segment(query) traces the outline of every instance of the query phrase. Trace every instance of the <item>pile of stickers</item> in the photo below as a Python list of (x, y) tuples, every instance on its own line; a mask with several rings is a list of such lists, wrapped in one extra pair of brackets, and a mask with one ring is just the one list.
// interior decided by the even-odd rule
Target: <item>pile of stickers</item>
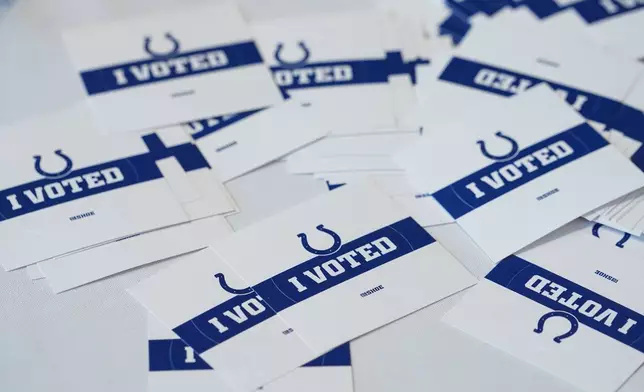
[[(45, 279), (57, 294), (152, 262), (173, 259), (172, 264), (128, 290), (149, 315), (149, 392), (162, 392), (190, 388), (197, 391), (353, 391), (348, 342), (467, 288), (462, 300), (446, 314), (442, 321), (586, 391), (615, 392), (644, 362), (644, 265), (640, 258), (644, 249), (644, 97), (644, 0), (429, 0), (421, 6), (388, 6), (307, 14), (250, 22), (236, 4), (227, 1), (64, 32), (64, 41), (88, 99), (64, 110), (8, 127), (0, 134), (3, 144), (0, 207), (0, 262), (7, 271), (25, 267), (32, 279)], [(281, 159), (291, 175), (307, 175), (326, 182), (330, 191), (233, 233), (225, 218), (240, 211), (227, 189), (228, 182)], [(473, 245), (484, 257), (476, 262), (459, 257), (459, 248)], [(439, 226), (459, 230), (463, 241), (441, 241)]]

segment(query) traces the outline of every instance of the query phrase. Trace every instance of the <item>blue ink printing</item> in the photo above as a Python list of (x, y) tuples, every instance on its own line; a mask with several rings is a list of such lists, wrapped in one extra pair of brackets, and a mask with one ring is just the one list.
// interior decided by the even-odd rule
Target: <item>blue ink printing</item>
[[(228, 286), (223, 278), (218, 276), (218, 282), (228, 292), (235, 294), (233, 297), (174, 328), (173, 331), (198, 353), (202, 353), (270, 318), (279, 312), (380, 266), (433, 243), (434, 239), (416, 222), (411, 218), (406, 218), (343, 244), (338, 234), (320, 224), (316, 228), (334, 240), (332, 247), (318, 249), (312, 246), (306, 241), (302, 242), (312, 251), (313, 257), (250, 287), (241, 289)], [(299, 236), (300, 242), (304, 238)]]
[(539, 333), (543, 332), (546, 320), (553, 317), (565, 317), (570, 323), (569, 331), (552, 339), (559, 344), (563, 339), (570, 338), (582, 325), (630, 347), (644, 353), (644, 316), (633, 310), (587, 288), (514, 255), (504, 258), (485, 278), (530, 300), (553, 310), (537, 320), (537, 327), (534, 332)]
[(490, 155), (488, 151), (482, 149), (482, 154), (495, 162), (435, 192), (432, 196), (456, 219), (488, 203), (521, 186), (593, 152), (608, 145), (606, 140), (587, 124), (583, 123), (570, 129), (566, 130), (534, 144), (517, 151), (519, 145), (511, 137), (501, 134), (511, 143), (511, 149), (508, 153), (501, 155)]

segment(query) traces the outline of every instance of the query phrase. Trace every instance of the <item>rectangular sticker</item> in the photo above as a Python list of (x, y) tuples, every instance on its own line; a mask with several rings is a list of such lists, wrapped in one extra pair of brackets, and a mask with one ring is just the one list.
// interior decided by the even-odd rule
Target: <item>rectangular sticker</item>
[(189, 123), (185, 128), (191, 134), (193, 139), (222, 181), (226, 182), (260, 167), (327, 135), (331, 128), (327, 124), (328, 112), (320, 110), (314, 104), (291, 101), (262, 110)]
[(161, 127), (216, 115), (241, 112), (264, 107), (280, 102), (281, 98), (248, 28), (234, 3), (226, 2), (220, 4), (196, 7), (72, 30), (64, 33), (64, 39), (72, 61), (78, 71), (94, 113), (105, 132), (121, 132)]

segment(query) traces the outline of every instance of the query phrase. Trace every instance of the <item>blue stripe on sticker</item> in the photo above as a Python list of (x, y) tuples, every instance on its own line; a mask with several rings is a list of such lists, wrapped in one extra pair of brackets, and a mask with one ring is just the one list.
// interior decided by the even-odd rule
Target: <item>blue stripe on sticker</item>
[[(167, 148), (156, 133), (141, 137), (150, 151), (145, 153), (73, 170), (73, 157), (68, 157), (61, 152), (68, 160), (68, 170), (59, 176), (48, 176), (41, 166), (40, 159), (36, 159), (34, 169), (46, 178), (6, 189), (0, 191), (0, 222), (76, 200), (161, 178), (164, 177), (155, 163), (159, 160), (170, 157), (175, 157), (185, 172), (209, 167), (208, 163), (197, 147), (191, 143), (187, 143)], [(41, 159), (54, 159), (52, 156)]]
[[(221, 286), (229, 292), (240, 293), (229, 300), (216, 306), (176, 327), (173, 331), (200, 354), (268, 319), (283, 310), (369, 271), (428, 245), (436, 241), (420, 225), (411, 218), (406, 218), (339, 246), (333, 254), (316, 256), (253, 286), (251, 291), (230, 289), (224, 281)], [(294, 331), (286, 329), (283, 333), (287, 334)]]
[[(325, 87), (351, 85), (387, 83), (391, 75), (409, 75), (412, 83), (416, 84), (416, 66), (423, 64), (429, 64), (428, 60), (421, 59), (404, 62), (401, 52), (387, 52), (385, 59), (374, 59), (324, 62), (314, 63), (302, 62), (295, 65), (287, 64), (271, 68), (274, 79), (284, 97), (288, 99), (288, 90), (293, 89)], [(253, 110), (219, 116), (198, 120), (185, 124), (190, 127), (192, 139), (197, 140), (225, 128), (267, 108), (260, 108)]]
[[(213, 370), (191, 347), (187, 345), (180, 339), (155, 339), (148, 341), (149, 372), (162, 371), (210, 370)], [(351, 366), (350, 346), (349, 342), (338, 347), (303, 365), (303, 367), (318, 367)]]
[(180, 78), (245, 66), (262, 63), (262, 58), (254, 42), (249, 41), (233, 44), (213, 47), (175, 54), (160, 58), (150, 58), (81, 72), (82, 79), (88, 94), (93, 95), (154, 83)]
[[(529, 182), (534, 180), (554, 170), (608, 145), (607, 141), (585, 122), (574, 127), (520, 150), (512, 159), (501, 162), (496, 162), (477, 171), (455, 182), (436, 192), (432, 195), (450, 214), (453, 218), (457, 219)], [(544, 194), (551, 190), (544, 188)]]
[(639, 313), (574, 282), (533, 264), (528, 261), (512, 254), (500, 262), (486, 277), (486, 279), (553, 310), (545, 313), (541, 318), (535, 321), (535, 333), (542, 333), (546, 327), (548, 319), (554, 317), (562, 317), (570, 321), (570, 329), (562, 334), (554, 338), (555, 343), (561, 343), (567, 339), (573, 339), (580, 323), (602, 334), (644, 353), (644, 316)]

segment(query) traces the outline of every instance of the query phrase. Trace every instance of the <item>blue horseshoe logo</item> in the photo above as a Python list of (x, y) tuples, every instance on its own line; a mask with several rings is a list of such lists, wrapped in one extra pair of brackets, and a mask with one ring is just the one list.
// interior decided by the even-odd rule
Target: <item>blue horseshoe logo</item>
[[(615, 245), (620, 248), (624, 248), (624, 245), (627, 240), (631, 237), (631, 233), (624, 233), (623, 237), (618, 241)], [(599, 229), (604, 225), (599, 223), (595, 223), (592, 228), (592, 233), (595, 237), (600, 238), (599, 233)]]
[(68, 156), (63, 153), (61, 149), (57, 149), (59, 150), (55, 150), (55, 154), (57, 155), (65, 161), (65, 168), (58, 172), (48, 172), (43, 169), (41, 163), (42, 157), (39, 155), (34, 155), (34, 167), (37, 173), (46, 178), (55, 179), (62, 177), (68, 174), (72, 169), (72, 160)]
[(280, 66), (287, 68), (296, 68), (302, 66), (306, 64), (310, 56), (310, 52), (306, 45), (305, 45), (304, 41), (299, 41), (297, 44), (303, 53), (303, 55), (300, 60), (294, 61), (289, 61), (282, 59), (281, 54), (284, 44), (281, 42), (277, 44), (274, 54), (275, 59), (276, 59)]
[(173, 56), (179, 53), (180, 45), (178, 41), (170, 32), (165, 33), (165, 38), (170, 41), (173, 47), (169, 51), (165, 53), (161, 53), (154, 51), (151, 47), (151, 37), (147, 36), (144, 39), (144, 49), (151, 57), (156, 58), (165, 58)]
[(579, 327), (579, 323), (575, 316), (569, 313), (562, 311), (553, 311), (543, 315), (538, 321), (537, 326), (534, 330), (535, 333), (540, 334), (544, 331), (544, 326), (547, 319), (554, 317), (562, 317), (568, 320), (571, 326), (569, 331), (565, 333), (558, 336), (554, 337), (554, 342), (559, 343), (564, 339), (568, 338), (576, 333)]
[(519, 150), (519, 146), (517, 142), (512, 138), (504, 134), (500, 131), (495, 133), (496, 136), (509, 142), (511, 147), (510, 151), (506, 154), (502, 155), (495, 155), (489, 152), (483, 140), (479, 140), (476, 142), (479, 146), (482, 154), (486, 157), (493, 160), (500, 161), (505, 161), (514, 158), (517, 154)]
[(313, 254), (320, 255), (329, 255), (334, 253), (340, 248), (342, 244), (341, 239), (339, 235), (333, 231), (325, 228), (324, 225), (321, 224), (315, 227), (319, 231), (327, 234), (331, 236), (334, 242), (329, 248), (325, 249), (316, 249), (310, 246), (308, 242), (307, 235), (304, 233), (300, 233), (296, 236), (301, 239), (301, 243), (305, 250)]
[(253, 293), (253, 288), (249, 287), (242, 289), (236, 289), (229, 286), (226, 281), (223, 273), (218, 273), (214, 275), (218, 280), (219, 283), (222, 288), (223, 289), (228, 292), (235, 295), (247, 295)]

